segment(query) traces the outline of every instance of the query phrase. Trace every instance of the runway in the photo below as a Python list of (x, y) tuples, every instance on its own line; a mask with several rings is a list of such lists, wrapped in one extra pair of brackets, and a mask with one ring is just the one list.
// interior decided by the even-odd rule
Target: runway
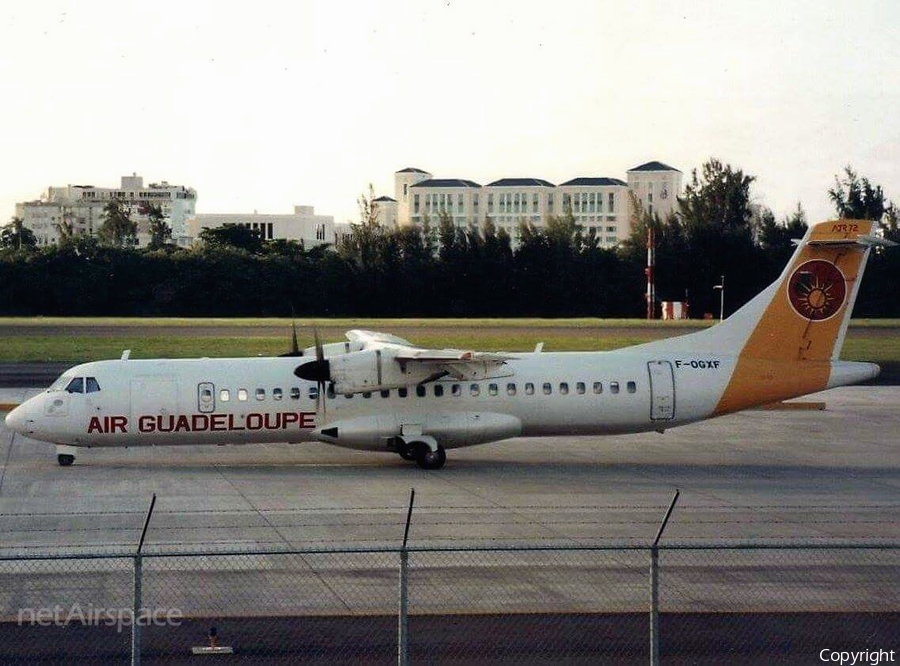
[[(395, 456), (344, 450), (321, 444), (85, 450), (72, 468), (57, 467), (52, 446), (27, 439), (0, 428), (0, 530), (4, 535), (1, 552), (130, 548), (135, 542), (152, 492), (159, 498), (148, 538), (148, 548), (249, 547), (395, 546), (401, 537), (410, 487), (418, 493), (410, 537), (412, 545), (547, 545), (645, 543), (652, 539), (675, 487), (683, 493), (665, 536), (671, 542), (709, 541), (900, 540), (900, 451), (895, 438), (900, 419), (900, 387), (839, 388), (808, 398), (827, 402), (825, 412), (746, 412), (665, 432), (617, 437), (521, 439), (451, 451), (445, 470), (425, 472)], [(29, 390), (4, 389), (0, 402), (19, 402)]]

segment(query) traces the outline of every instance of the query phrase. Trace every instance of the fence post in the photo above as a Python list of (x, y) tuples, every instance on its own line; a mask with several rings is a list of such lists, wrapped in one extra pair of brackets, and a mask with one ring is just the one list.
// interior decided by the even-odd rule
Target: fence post
[(141, 659), (141, 635), (140, 614), (142, 606), (142, 549), (156, 500), (156, 496), (154, 492), (145, 519), (134, 559), (133, 603), (132, 607), (131, 662), (132, 666), (139, 666)]
[(654, 540), (650, 547), (650, 582), (651, 602), (650, 625), (650, 660), (651, 666), (659, 666), (660, 661), (659, 642), (659, 602), (658, 569), (658, 544), (681, 492), (677, 488), (676, 490)]
[(138, 622), (142, 605), (142, 557), (139, 553), (134, 556), (133, 573), (133, 593), (131, 645), (131, 662), (133, 666), (139, 666), (141, 654), (141, 628)]
[(408, 555), (407, 544), (415, 493), (414, 487), (411, 491), (403, 540), (400, 552), (399, 606), (398, 623), (398, 666), (407, 666), (408, 662)]

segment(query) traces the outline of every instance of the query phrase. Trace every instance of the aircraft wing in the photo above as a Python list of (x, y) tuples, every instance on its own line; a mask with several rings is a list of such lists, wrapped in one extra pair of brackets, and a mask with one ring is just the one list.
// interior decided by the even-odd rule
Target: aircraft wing
[(359, 329), (353, 329), (346, 333), (347, 340), (360, 343), (367, 348), (371, 345), (376, 345), (380, 343), (398, 345), (412, 346), (412, 343), (402, 338), (390, 334)]
[(405, 386), (429, 382), (447, 376), (460, 380), (475, 380), (513, 375), (513, 370), (507, 366), (508, 361), (515, 360), (516, 356), (491, 352), (482, 352), (452, 349), (426, 349), (413, 346), (410, 342), (394, 335), (362, 330), (347, 331), (346, 337), (358, 351), (328, 357), (329, 378), (335, 385), (335, 390), (340, 393), (350, 393)]
[(347, 332), (346, 337), (352, 342), (361, 343), (363, 349), (369, 350), (390, 349), (396, 353), (391, 354), (397, 361), (442, 364), (454, 362), (458, 363), (479, 362), (504, 363), (516, 357), (502, 353), (470, 351), (454, 349), (426, 349), (415, 347), (411, 342), (393, 335), (384, 333), (356, 329)]

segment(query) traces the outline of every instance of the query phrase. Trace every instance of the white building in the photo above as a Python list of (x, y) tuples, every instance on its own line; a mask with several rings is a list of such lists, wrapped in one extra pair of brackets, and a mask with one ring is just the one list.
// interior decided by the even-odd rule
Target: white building
[(482, 225), (487, 219), (508, 232), (515, 242), (518, 238), (520, 223), (527, 222), (542, 227), (550, 215), (562, 215), (570, 205), (577, 224), (585, 231), (596, 233), (602, 246), (612, 247), (627, 239), (631, 231), (632, 203), (628, 192), (633, 191), (646, 210), (657, 212), (664, 217), (673, 209), (676, 197), (681, 191), (681, 171), (655, 160), (627, 171), (628, 182), (609, 177), (578, 177), (557, 185), (541, 178), (503, 178), (484, 185), (465, 179), (438, 179), (422, 169), (408, 167), (395, 173), (395, 199), (381, 197), (375, 201), (392, 200), (391, 216), (396, 212), (397, 226), (421, 225), (427, 220), (434, 226), (442, 214), (448, 214), (456, 226)]
[(398, 202), (393, 198), (386, 196), (382, 196), (373, 200), (373, 204), (378, 212), (378, 223), (389, 228), (393, 229), (398, 226)]
[(294, 214), (261, 214), (255, 212), (251, 214), (231, 213), (196, 214), (187, 221), (188, 235), (191, 242), (196, 241), (203, 228), (217, 228), (227, 224), (240, 225), (259, 231), (263, 240), (273, 240), (280, 239), (301, 242), (308, 248), (327, 243), (331, 244), (335, 243), (335, 225), (333, 216), (315, 215), (314, 206), (294, 206)]
[(186, 235), (186, 219), (194, 215), (197, 196), (195, 189), (177, 185), (171, 185), (165, 181), (144, 186), (142, 177), (134, 175), (121, 177), (121, 188), (105, 188), (83, 185), (51, 186), (39, 200), (16, 204), (16, 214), (35, 235), (39, 245), (49, 245), (57, 243), (61, 235), (60, 226), (64, 225), (70, 228), (73, 234), (95, 235), (104, 221), (103, 208), (110, 199), (116, 199), (123, 203), (126, 210), (138, 225), (138, 236), (139, 246), (144, 246), (150, 242), (148, 211), (148, 204), (159, 205), (173, 233), (173, 239), (177, 242)]
[(633, 192), (641, 203), (645, 212), (658, 214), (663, 221), (675, 208), (677, 197), (682, 191), (682, 172), (666, 164), (656, 161), (652, 161), (633, 168), (627, 172), (627, 180), (629, 189)]

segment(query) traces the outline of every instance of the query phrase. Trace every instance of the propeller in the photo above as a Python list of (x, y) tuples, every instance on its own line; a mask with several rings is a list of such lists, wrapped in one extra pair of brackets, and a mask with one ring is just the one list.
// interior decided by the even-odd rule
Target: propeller
[(330, 368), (330, 363), (324, 356), (323, 346), (317, 329), (313, 328), (313, 332), (316, 358), (300, 365), (294, 370), (295, 376), (308, 381), (315, 381), (317, 386), (316, 409), (317, 416), (321, 410), (323, 423), (326, 415), (326, 407), (325, 394), (326, 384), (331, 381)]
[(294, 310), (291, 306), (291, 329), (292, 333), (291, 340), (291, 347), (290, 351), (279, 355), (281, 357), (299, 357), (303, 356), (303, 352), (299, 347)]

